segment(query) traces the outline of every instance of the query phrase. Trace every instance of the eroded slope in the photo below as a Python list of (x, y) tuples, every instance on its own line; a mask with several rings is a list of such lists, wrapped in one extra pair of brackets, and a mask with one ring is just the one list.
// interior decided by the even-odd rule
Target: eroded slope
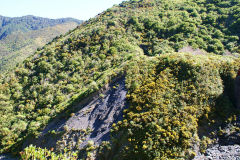
[(62, 151), (66, 147), (73, 151), (79, 150), (84, 148), (91, 140), (95, 145), (99, 145), (103, 141), (110, 141), (110, 130), (113, 123), (116, 123), (123, 118), (123, 111), (127, 106), (126, 97), (127, 91), (125, 85), (125, 81), (124, 77), (115, 79), (110, 85), (104, 87), (101, 92), (92, 94), (87, 99), (83, 99), (81, 103), (74, 107), (75, 113), (72, 113), (70, 117), (64, 117), (64, 113), (62, 117), (58, 118), (49, 123), (49, 124), (43, 131), (40, 136), (36, 139), (28, 140), (24, 146), (31, 144), (44, 148), (55, 148), (55, 150)]

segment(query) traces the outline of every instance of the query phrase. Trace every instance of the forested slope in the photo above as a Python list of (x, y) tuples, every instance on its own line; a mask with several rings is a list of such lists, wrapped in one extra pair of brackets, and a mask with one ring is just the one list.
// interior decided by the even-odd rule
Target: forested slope
[(22, 32), (18, 31), (11, 34), (5, 38), (1, 40), (0, 41), (1, 48), (0, 49), (0, 72), (2, 73), (7, 72), (7, 70), (11, 71), (16, 65), (16, 64), (20, 63), (29, 56), (32, 55), (39, 47), (39, 49), (50, 41), (57, 36), (59, 36), (66, 33), (70, 30), (75, 28), (78, 24), (74, 22), (67, 22), (67, 23), (56, 25), (52, 27), (47, 27), (42, 29), (31, 31), (26, 32)]
[(32, 16), (16, 17), (12, 18), (0, 16), (0, 72), (2, 73), (12, 69), (16, 66), (16, 64), (21, 62), (30, 55), (34, 53), (37, 48), (40, 48), (48, 42), (57, 36), (64, 34), (68, 31), (75, 28), (78, 24), (82, 23), (82, 21), (70, 18), (55, 19), (51, 19)]
[(38, 17), (30, 15), (26, 16), (20, 17), (8, 17), (0, 16), (0, 40), (17, 31), (28, 32), (28, 31), (37, 30), (48, 27), (54, 26), (58, 24), (62, 24), (64, 23), (71, 22), (80, 23), (81, 21), (76, 19), (70, 18), (51, 19), (47, 18)]
[[(202, 144), (202, 153), (206, 147), (209, 139), (201, 137), (198, 133), (198, 128), (202, 124), (211, 124), (217, 126), (227, 120), (231, 123), (238, 114), (234, 107), (234, 102), (232, 93), (234, 80), (239, 64), (239, 59), (233, 56), (221, 56), (229, 52), (235, 56), (239, 56), (239, 33), (240, 17), (239, 10), (240, 2), (236, 0), (160, 0), (132, 0), (113, 7), (84, 23), (66, 35), (55, 39), (32, 56), (28, 58), (16, 68), (15, 72), (1, 80), (0, 94), (0, 126), (1, 152), (19, 151), (24, 140), (29, 137), (36, 136), (53, 118), (63, 112), (67, 118), (74, 111), (70, 109), (84, 98), (100, 89), (115, 77), (121, 75), (126, 77), (127, 96), (130, 106), (125, 112), (123, 120), (112, 126), (113, 138), (112, 143), (105, 143), (99, 148), (98, 153), (99, 158), (108, 159), (162, 159), (170, 158), (175, 159), (179, 158), (190, 159), (195, 156), (194, 145)], [(187, 45), (195, 48), (199, 48), (208, 53), (198, 56), (190, 54), (176, 52)], [(92, 147), (86, 151), (96, 151), (96, 147)]]

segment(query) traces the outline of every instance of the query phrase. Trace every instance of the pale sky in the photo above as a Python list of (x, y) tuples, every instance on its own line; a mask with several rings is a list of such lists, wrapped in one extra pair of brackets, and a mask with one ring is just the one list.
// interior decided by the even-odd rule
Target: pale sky
[(18, 17), (27, 15), (31, 15), (50, 18), (62, 18), (69, 17), (76, 18), (80, 20), (86, 20), (95, 16), (105, 10), (111, 7), (115, 4), (119, 4), (124, 0), (0, 0), (0, 15), (10, 17)]

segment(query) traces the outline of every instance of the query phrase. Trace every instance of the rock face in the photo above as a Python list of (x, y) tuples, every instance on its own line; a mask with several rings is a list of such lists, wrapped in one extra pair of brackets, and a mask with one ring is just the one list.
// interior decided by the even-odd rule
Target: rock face
[(239, 116), (234, 124), (229, 124), (224, 127), (223, 130), (224, 133), (220, 136), (216, 137), (218, 142), (208, 148), (207, 149), (205, 153), (205, 154), (198, 153), (198, 155), (193, 159), (196, 160), (240, 160), (240, 132), (238, 131), (233, 131), (233, 129), (231, 128), (240, 127), (240, 118)]
[(240, 145), (231, 145), (227, 146), (215, 145), (212, 147), (207, 149), (205, 154), (204, 155), (200, 155), (195, 157), (194, 160), (239, 160), (240, 158)]
[[(93, 95), (92, 97), (82, 101), (78, 106), (76, 106), (79, 110), (75, 113), (68, 119), (64, 119), (58, 118), (51, 122), (43, 131), (38, 139), (34, 139), (30, 140), (24, 144), (24, 148), (25, 147), (30, 144), (42, 147), (50, 148), (63, 149), (67, 146), (71, 149), (80, 149), (85, 147), (89, 143), (94, 143), (94, 145), (99, 145), (103, 141), (109, 140), (110, 136), (110, 129), (113, 123), (115, 123), (122, 119), (123, 110), (127, 106), (126, 101), (126, 97), (127, 91), (125, 87), (125, 80), (123, 77), (116, 80), (104, 89), (104, 91), (99, 94)], [(54, 132), (54, 134), (51, 133)]]

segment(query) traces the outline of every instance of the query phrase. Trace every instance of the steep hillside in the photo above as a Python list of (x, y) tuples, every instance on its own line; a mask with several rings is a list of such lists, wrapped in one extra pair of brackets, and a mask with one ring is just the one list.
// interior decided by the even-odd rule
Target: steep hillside
[(78, 24), (82, 22), (81, 21), (76, 19), (70, 18), (52, 19), (45, 18), (28, 15), (29, 16), (17, 17), (8, 17), (0, 16), (0, 40), (17, 31), (26, 32), (34, 30), (38, 30), (44, 28), (53, 26), (69, 22), (74, 22)]
[[(17, 153), (29, 141), (45, 134), (46, 129), (50, 136), (60, 137), (58, 145), (49, 150), (37, 148), (31, 146), (21, 153), (23, 159), (27, 159), (32, 156), (71, 157), (88, 157), (104, 159), (193, 159), (197, 152), (204, 153), (208, 145), (213, 142), (214, 136), (222, 133), (220, 126), (226, 122), (232, 124), (231, 131), (238, 131), (239, 127), (234, 124), (239, 113), (234, 107), (233, 88), (236, 72), (240, 65), (238, 55), (240, 54), (239, 35), (240, 2), (236, 0), (139, 0), (132, 0), (113, 7), (84, 23), (64, 36), (58, 37), (21, 63), (13, 73), (6, 77), (1, 79), (0, 92), (0, 151)], [(80, 138), (90, 136), (94, 125), (89, 125), (88, 129), (82, 130), (80, 124), (68, 124), (74, 119), (84, 120), (81, 109), (76, 107), (84, 101), (100, 91), (108, 84), (112, 84), (117, 77), (125, 77), (125, 85), (127, 92), (128, 109), (123, 110), (122, 120), (107, 127), (111, 132), (111, 138), (108, 142), (104, 142), (99, 146), (91, 139), (87, 142)], [(48, 130), (48, 125), (60, 118), (68, 125), (57, 131), (57, 126), (52, 130)], [(185, 47), (190, 48), (202, 50), (205, 55), (176, 52)], [(87, 116), (92, 115), (87, 111), (95, 113), (102, 108), (92, 109), (90, 103), (83, 106)], [(100, 94), (104, 102), (109, 102), (104, 111), (114, 103), (106, 100), (106, 94)], [(236, 56), (221, 56), (229, 53)], [(212, 128), (212, 133), (207, 132), (208, 128)], [(98, 106), (104, 106), (100, 100)], [(76, 139), (81, 141), (76, 145)], [(118, 85), (112, 87), (118, 89)], [(100, 129), (100, 133), (105, 131)], [(89, 110), (85, 107), (89, 106)]]
[(64, 34), (70, 30), (75, 28), (76, 26), (77, 28), (78, 23), (72, 22), (64, 22), (66, 23), (56, 25), (51, 27), (46, 27), (42, 29), (25, 32), (19, 31), (14, 32), (3, 39), (0, 42), (1, 47), (0, 48), (0, 72), (6, 72), (6, 70), (10, 70), (16, 66), (16, 64), (21, 62), (29, 56), (33, 54), (37, 49), (38, 48), (40, 48), (57, 36)]

